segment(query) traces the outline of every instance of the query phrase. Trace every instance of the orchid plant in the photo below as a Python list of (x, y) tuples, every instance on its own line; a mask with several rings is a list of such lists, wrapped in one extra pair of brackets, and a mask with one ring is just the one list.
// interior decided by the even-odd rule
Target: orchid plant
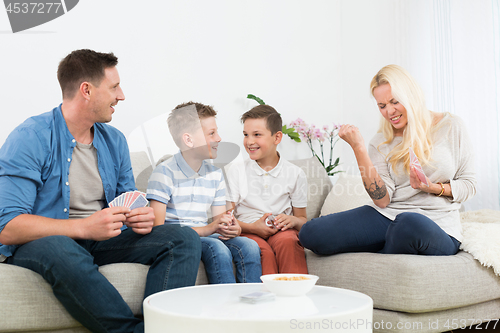
[[(319, 161), (325, 169), (328, 175), (331, 176), (343, 171), (335, 170), (339, 165), (339, 156), (332, 164), (333, 158), (333, 151), (335, 146), (339, 139), (338, 132), (341, 126), (342, 125), (334, 123), (331, 131), (327, 125), (326, 125), (321, 128), (318, 128), (314, 125), (308, 126), (301, 118), (297, 118), (296, 120), (290, 123), (290, 126), (295, 129), (300, 136), (306, 141), (312, 153), (312, 155), (317, 157)], [(325, 148), (325, 142), (329, 142), (330, 152), (328, 163), (326, 165), (324, 152)], [(320, 149), (320, 155), (317, 154), (313, 145), (315, 141), (318, 141)]]

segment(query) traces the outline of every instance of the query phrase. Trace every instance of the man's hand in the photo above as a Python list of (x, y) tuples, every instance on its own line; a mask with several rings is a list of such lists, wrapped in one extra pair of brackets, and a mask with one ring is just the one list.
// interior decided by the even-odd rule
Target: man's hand
[(267, 239), (279, 231), (278, 229), (272, 226), (267, 226), (265, 222), (266, 218), (271, 215), (273, 214), (270, 213), (265, 213), (261, 218), (256, 221), (252, 223), (252, 233), (257, 235), (264, 239)]
[(125, 214), (130, 213), (130, 209), (126, 207), (111, 207), (96, 212), (90, 216), (84, 219), (80, 225), (83, 229), (81, 235), (81, 239), (89, 239), (99, 241), (106, 240), (118, 236), (121, 232), (120, 228), (122, 227), (127, 218)]
[(126, 218), (125, 225), (130, 228), (136, 233), (144, 235), (150, 233), (154, 225), (155, 217), (154, 213), (153, 208), (149, 207), (143, 207), (134, 209), (128, 213), (125, 214)]

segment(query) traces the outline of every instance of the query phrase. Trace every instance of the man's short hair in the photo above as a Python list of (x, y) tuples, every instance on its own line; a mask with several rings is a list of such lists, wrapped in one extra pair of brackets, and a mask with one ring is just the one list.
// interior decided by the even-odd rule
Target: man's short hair
[(80, 50), (75, 50), (65, 57), (59, 64), (57, 74), (58, 80), (63, 94), (63, 98), (72, 99), (79, 88), (82, 82), (89, 82), (98, 87), (105, 75), (105, 69), (117, 66), (118, 61), (117, 57), (112, 53), (102, 53), (87, 49), (82, 49)]
[(215, 117), (217, 113), (212, 106), (202, 104), (190, 101), (176, 106), (167, 119), (168, 127), (174, 141), (178, 147), (181, 147), (182, 141), (182, 135), (185, 133), (193, 133), (200, 128), (201, 124), (200, 123), (201, 120), (209, 117)]
[(244, 124), (247, 119), (265, 119), (267, 129), (270, 130), (272, 135), (273, 135), (279, 131), (282, 131), (282, 119), (279, 113), (272, 107), (268, 105), (258, 105), (243, 114), (240, 121)]

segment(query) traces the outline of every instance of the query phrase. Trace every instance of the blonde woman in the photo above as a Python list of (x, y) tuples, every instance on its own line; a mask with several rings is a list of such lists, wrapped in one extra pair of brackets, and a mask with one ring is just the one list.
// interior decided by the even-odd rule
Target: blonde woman
[[(376, 74), (371, 83), (371, 92), (382, 116), (379, 132), (371, 140), (367, 149), (358, 128), (352, 125), (343, 125), (338, 135), (349, 144), (354, 152), (365, 188), (373, 202), (369, 205), (311, 220), (301, 228), (299, 236), (302, 245), (318, 254), (332, 254), (346, 252), (376, 252), (398, 254), (452, 255), (458, 252), (462, 237), (459, 211), (461, 204), (476, 193), (476, 183), (472, 147), (463, 121), (455, 115), (433, 112), (426, 108), (422, 90), (406, 70), (396, 65), (390, 65), (383, 68)], [(414, 166), (410, 164), (410, 147), (414, 151), (423, 169), (428, 186), (421, 181)]]

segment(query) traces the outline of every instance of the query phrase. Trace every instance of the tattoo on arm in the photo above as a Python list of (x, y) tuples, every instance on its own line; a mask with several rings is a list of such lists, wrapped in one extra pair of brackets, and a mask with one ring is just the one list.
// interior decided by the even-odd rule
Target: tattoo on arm
[(378, 200), (384, 198), (387, 193), (387, 189), (383, 181), (381, 181), (382, 185), (383, 186), (378, 185), (375, 179), (374, 178), (374, 182), (368, 185), (364, 182), (363, 181), (366, 190), (370, 197), (374, 200)]

